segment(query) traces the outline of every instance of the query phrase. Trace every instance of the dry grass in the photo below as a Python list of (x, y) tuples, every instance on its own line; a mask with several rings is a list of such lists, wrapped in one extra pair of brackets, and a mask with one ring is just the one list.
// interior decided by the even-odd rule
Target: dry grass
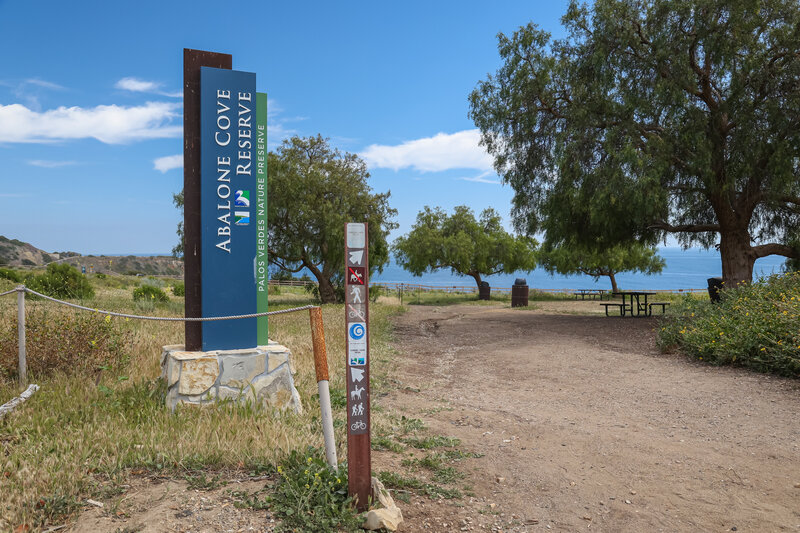
[[(269, 337), (291, 348), (297, 372), (295, 379), (305, 410), (301, 416), (264, 412), (247, 407), (226, 404), (200, 409), (186, 408), (171, 415), (164, 407), (159, 360), (162, 346), (183, 342), (183, 323), (112, 319), (127, 335), (126, 347), (129, 365), (93, 375), (55, 375), (37, 380), (42, 389), (26, 404), (0, 422), (0, 532), (26, 523), (33, 528), (63, 522), (89, 498), (113, 499), (128, 476), (136, 474), (179, 476), (195, 470), (233, 469), (252, 472), (268, 471), (291, 450), (322, 444), (308, 312), (271, 316)], [(97, 298), (85, 304), (95, 308), (150, 315), (181, 316), (184, 300), (172, 296), (167, 305), (134, 304), (130, 286), (114, 287), (110, 282), (97, 287)], [(341, 305), (323, 306), (334, 406), (344, 390), (344, 313)], [(401, 308), (380, 303), (371, 309), (371, 349), (374, 375), (380, 380), (390, 356), (388, 317)], [(285, 291), (270, 298), (271, 309), (309, 304), (308, 295)], [(4, 325), (16, 320), (16, 299), (12, 296), (0, 297), (0, 316)], [(334, 407), (339, 458), (345, 458), (344, 409)], [(0, 382), (0, 403), (17, 395), (20, 390), (15, 381)], [(30, 308), (56, 305), (48, 302), (29, 302)], [(15, 285), (10, 282), (0, 284), (0, 293)]]

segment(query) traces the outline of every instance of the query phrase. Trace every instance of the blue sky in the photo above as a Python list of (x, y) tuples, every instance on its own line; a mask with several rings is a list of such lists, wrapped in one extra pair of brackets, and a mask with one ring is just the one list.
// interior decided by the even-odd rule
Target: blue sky
[(86, 254), (167, 253), (176, 242), (175, 228), (180, 216), (170, 200), (182, 187), (182, 132), (182, 54), (185, 47), (233, 54), (233, 69), (256, 72), (258, 91), (268, 92), (270, 103), (269, 134), (272, 149), (286, 136), (323, 134), (339, 149), (361, 154), (368, 162), (375, 192), (392, 191), (390, 204), (399, 210), (397, 235), (407, 232), (423, 205), (451, 207), (465, 203), (477, 211), (492, 206), (508, 220), (512, 190), (500, 183), (468, 117), (467, 96), (477, 82), (500, 67), (496, 36), (532, 21), (559, 37), (566, 1), (316, 2), (227, 2), (139, 1), (134, 4), (104, 1), (73, 2), (0, 0), (0, 185), (0, 234), (29, 242), (48, 251), (74, 250)]

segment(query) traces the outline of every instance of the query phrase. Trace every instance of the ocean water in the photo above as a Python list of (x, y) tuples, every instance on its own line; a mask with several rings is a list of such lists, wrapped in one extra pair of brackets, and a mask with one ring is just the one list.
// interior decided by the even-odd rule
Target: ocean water
[[(666, 265), (661, 274), (647, 275), (636, 273), (621, 273), (616, 276), (618, 286), (622, 290), (656, 290), (707, 289), (707, 278), (721, 276), (721, 262), (719, 252), (713, 250), (669, 248), (665, 247), (658, 250), (659, 255), (664, 258)], [(530, 288), (554, 290), (563, 289), (611, 289), (609, 277), (601, 277), (596, 283), (590, 276), (582, 275), (565, 276), (557, 274), (551, 275), (540, 268), (529, 272), (519, 272), (512, 274), (499, 274), (483, 278), (493, 287), (511, 287), (517, 278), (525, 278)], [(447, 286), (447, 285), (472, 286), (476, 283), (472, 277), (454, 275), (447, 269), (417, 277), (413, 276), (392, 261), (383, 271), (372, 276), (371, 281), (410, 283)], [(780, 256), (769, 256), (755, 261), (754, 278), (781, 272), (785, 259)]]

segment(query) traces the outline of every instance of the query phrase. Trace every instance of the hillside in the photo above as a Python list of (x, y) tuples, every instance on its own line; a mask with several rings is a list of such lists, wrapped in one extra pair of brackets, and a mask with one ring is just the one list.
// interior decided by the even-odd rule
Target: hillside
[(10, 239), (4, 236), (0, 236), (0, 266), (7, 266), (21, 268), (31, 268), (42, 267), (52, 262), (66, 262), (75, 266), (80, 269), (85, 268), (87, 273), (112, 273), (133, 275), (137, 274), (163, 276), (181, 276), (183, 272), (183, 262), (170, 256), (162, 256), (140, 257), (131, 255), (127, 256), (97, 256), (93, 255), (83, 256), (75, 252), (56, 252), (48, 253), (28, 243), (15, 239)]
[(48, 253), (28, 243), (23, 242), (16, 239), (9, 239), (4, 236), (0, 236), (0, 265), (4, 266), (23, 267), (28, 267), (41, 266), (51, 262), (73, 256), (80, 255), (75, 252), (56, 252)]

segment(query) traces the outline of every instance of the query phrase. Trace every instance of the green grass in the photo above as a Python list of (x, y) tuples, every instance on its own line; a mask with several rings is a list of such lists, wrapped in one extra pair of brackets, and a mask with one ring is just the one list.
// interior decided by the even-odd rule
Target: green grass
[[(250, 406), (223, 403), (203, 409), (178, 409), (173, 415), (164, 406), (164, 384), (159, 377), (161, 346), (183, 342), (183, 323), (108, 319), (125, 334), (125, 364), (98, 371), (31, 375), (42, 389), (14, 412), (0, 420), (0, 452), (3, 458), (0, 474), (0, 532), (26, 524), (33, 530), (65, 522), (81, 508), (85, 499), (121, 498), (117, 492), (135, 470), (186, 480), (198, 488), (211, 488), (222, 481), (224, 472), (253, 473), (275, 472), (275, 467), (294, 450), (323, 447), (308, 311), (270, 317), (270, 338), (290, 347), (297, 372), (294, 379), (304, 406), (303, 415), (267, 414)], [(343, 305), (325, 305), (323, 309), (332, 391), (339, 391), (334, 412), (338, 458), (346, 457), (343, 407), (345, 326)], [(131, 301), (131, 284), (109, 276), (97, 282), (95, 298), (84, 302), (92, 308), (160, 316), (181, 316), (184, 299), (172, 296), (167, 304), (144, 308)], [(403, 311), (396, 305), (376, 304), (371, 306), (371, 365), (375, 390), (390, 383), (385, 377), (392, 357), (390, 316)], [(309, 294), (284, 287), (281, 294), (269, 299), (272, 310), (313, 303)], [(0, 297), (0, 331), (16, 324), (16, 298)], [(45, 309), (53, 315), (74, 313), (47, 301), (28, 301), (29, 313)], [(13, 379), (0, 378), (0, 402), (5, 402), (22, 391)], [(0, 280), (0, 291), (16, 286), (12, 280)], [(16, 360), (15, 346), (8, 359)], [(378, 424), (382, 415), (374, 414), (373, 418)]]
[(791, 377), (800, 377), (800, 282), (800, 272), (774, 276), (753, 283), (725, 289), (720, 303), (714, 304), (707, 299), (685, 296), (674, 303), (660, 326), (658, 342), (662, 350), (678, 349), (694, 359), (710, 364), (743, 366), (760, 372), (768, 372)]

